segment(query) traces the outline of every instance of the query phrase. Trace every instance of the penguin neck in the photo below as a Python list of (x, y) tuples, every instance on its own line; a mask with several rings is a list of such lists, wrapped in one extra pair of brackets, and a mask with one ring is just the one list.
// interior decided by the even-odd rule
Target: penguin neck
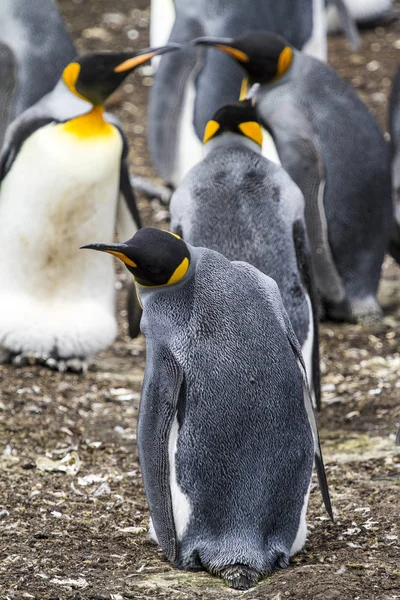
[(89, 112), (67, 121), (64, 126), (64, 130), (69, 133), (75, 135), (80, 138), (85, 138), (111, 135), (114, 129), (104, 118), (104, 106), (93, 106)]
[(261, 155), (262, 148), (255, 142), (243, 135), (232, 132), (227, 132), (213, 138), (203, 146), (203, 156), (205, 157), (215, 149), (222, 149), (235, 147), (248, 149)]

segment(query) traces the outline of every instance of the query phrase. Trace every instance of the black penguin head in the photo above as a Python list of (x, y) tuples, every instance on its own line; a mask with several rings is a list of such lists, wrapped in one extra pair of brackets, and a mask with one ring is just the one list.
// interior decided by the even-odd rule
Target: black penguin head
[(194, 45), (200, 45), (211, 46), (231, 56), (246, 70), (251, 84), (258, 83), (262, 84), (270, 82), (279, 78), (286, 73), (291, 65), (293, 58), (293, 49), (284, 38), (274, 33), (260, 32), (254, 32), (235, 39), (225, 38), (214, 38), (208, 37), (198, 38), (191, 43)]
[(176, 234), (150, 227), (141, 228), (128, 242), (113, 244), (93, 243), (81, 247), (107, 252), (116, 256), (123, 261), (128, 269), (133, 275), (137, 283), (144, 286), (163, 286), (175, 284), (184, 277), (188, 270), (190, 262), (190, 254), (187, 244)]
[(166, 46), (134, 52), (116, 52), (89, 54), (82, 56), (66, 66), (62, 75), (62, 79), (69, 89), (75, 95), (88, 101), (97, 106), (104, 104), (105, 100), (112, 94), (123, 81), (129, 73), (155, 56), (179, 49), (181, 45), (175, 44), (170, 44)]
[(225, 133), (235, 133), (246, 137), (262, 147), (262, 130), (258, 120), (255, 108), (252, 104), (251, 100), (246, 100), (226, 105), (219, 109), (214, 115), (212, 119), (207, 123), (204, 134), (203, 144), (214, 138)]

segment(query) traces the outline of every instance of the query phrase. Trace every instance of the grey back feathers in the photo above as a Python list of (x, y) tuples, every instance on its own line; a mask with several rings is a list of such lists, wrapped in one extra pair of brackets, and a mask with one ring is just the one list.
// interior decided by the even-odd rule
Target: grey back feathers
[[(304, 202), (302, 194), (284, 170), (245, 146), (246, 140), (234, 134), (227, 134), (208, 143), (207, 147), (218, 142), (202, 161), (191, 170), (171, 198), (171, 230), (180, 233), (184, 240), (195, 246), (203, 246), (219, 252), (229, 259), (246, 261), (273, 278), (277, 283), (299, 342), (303, 346), (309, 326), (309, 311), (305, 296), (304, 284), (299, 273), (293, 239), (293, 225), (298, 220), (304, 223)], [(220, 147), (225, 138), (228, 145)]]
[[(286, 565), (299, 528), (301, 513), (310, 482), (314, 450), (314, 441), (305, 405), (302, 369), (299, 365), (300, 353), (290, 343), (288, 333), (289, 324), (276, 283), (245, 263), (232, 263), (212, 250), (190, 247), (191, 265), (185, 278), (176, 285), (161, 289), (139, 289), (143, 307), (142, 330), (145, 336), (148, 354), (138, 425), (138, 443), (145, 488), (157, 537), (169, 559), (182, 568), (205, 568), (220, 576), (228, 565), (246, 565), (259, 576), (278, 566)], [(190, 514), (178, 537), (174, 528), (173, 497), (159, 493), (168, 487), (171, 466), (166, 442), (175, 414), (178, 420), (179, 430), (175, 460), (177, 484), (187, 499)]]
[[(302, 53), (296, 52), (294, 62), (287, 75), (275, 84), (260, 86), (256, 98), (256, 107), (261, 122), (265, 122), (273, 132), (282, 164), (303, 192), (306, 202), (306, 220), (312, 248), (318, 287), (332, 317), (352, 319), (375, 317), (381, 313), (375, 299), (392, 218), (391, 189), (388, 147), (375, 120), (353, 90), (328, 66)], [(322, 256), (326, 265), (320, 262)]]
[(13, 119), (54, 87), (63, 69), (77, 54), (72, 41), (52, 0), (2, 0), (0, 16), (0, 71), (2, 75), (0, 90), (0, 108), (1, 114), (0, 147), (6, 127)]

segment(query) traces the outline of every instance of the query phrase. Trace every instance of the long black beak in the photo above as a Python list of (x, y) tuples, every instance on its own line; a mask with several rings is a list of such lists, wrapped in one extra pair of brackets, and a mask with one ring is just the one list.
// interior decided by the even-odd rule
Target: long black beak
[(121, 72), (130, 71), (140, 66), (155, 56), (165, 54), (169, 52), (180, 50), (183, 45), (175, 43), (171, 43), (164, 46), (152, 48), (143, 49), (138, 53), (133, 53), (135, 54), (130, 56), (127, 54), (126, 60), (121, 63), (114, 68), (114, 72)]
[(80, 247), (80, 249), (89, 249), (108, 252), (119, 252), (124, 253), (124, 249), (125, 250), (129, 249), (127, 245), (123, 243), (117, 244), (119, 243), (113, 244), (97, 243), (93, 243), (91, 244), (87, 244)]
[(220, 45), (231, 46), (234, 41), (232, 38), (220, 38), (208, 36), (203, 36), (205, 37), (200, 37), (193, 40), (188, 44), (191, 46), (195, 46), (200, 45), (211, 46)]

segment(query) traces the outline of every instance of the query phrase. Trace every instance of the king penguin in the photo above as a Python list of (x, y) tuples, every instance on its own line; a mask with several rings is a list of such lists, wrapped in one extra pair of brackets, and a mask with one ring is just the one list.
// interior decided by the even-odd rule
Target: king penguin
[(275, 568), (288, 566), (290, 557), (303, 547), (306, 537), (306, 516), (314, 454), (328, 513), (332, 514), (316, 425), (300, 348), (286, 312), (276, 282), (247, 263), (230, 261), (213, 250), (191, 246), (174, 234), (152, 228), (143, 228), (124, 244), (92, 243), (84, 247), (111, 253), (121, 258), (135, 279), (143, 311), (141, 328), (146, 340), (146, 363), (137, 430), (140, 464), (155, 537), (168, 559), (181, 569), (204, 569), (222, 578), (233, 588), (247, 589)]
[(260, 122), (272, 131), (282, 165), (303, 192), (306, 204), (305, 216), (312, 250), (316, 280), (326, 313), (330, 318), (352, 322), (376, 320), (382, 316), (376, 297), (382, 265), (392, 225), (391, 177), (388, 146), (374, 118), (356, 94), (329, 66), (297, 50), (281, 37), (274, 34), (254, 33), (237, 39), (203, 38), (193, 43), (211, 46), (235, 59), (243, 68), (250, 84), (259, 84), (253, 98)]
[(0, 346), (3, 361), (13, 360), (19, 363), (24, 357), (33, 355), (50, 366), (79, 369), (92, 355), (112, 342), (116, 334), (116, 323), (114, 305), (114, 271), (111, 261), (106, 262), (93, 255), (82, 256), (77, 249), (89, 235), (114, 235), (119, 191), (123, 194), (127, 205), (122, 212), (130, 227), (140, 227), (140, 219), (129, 180), (126, 144), (119, 129), (104, 119), (103, 103), (129, 73), (159, 52), (166, 52), (177, 48), (165, 47), (134, 53), (108, 53), (83, 56), (68, 65), (54, 91), (24, 113), (9, 127), (0, 161), (0, 249), (2, 256), (0, 267)]
[(1, 109), (0, 128), (0, 149), (2, 145), (5, 131), (8, 125), (14, 118), (36, 102), (54, 87), (64, 68), (76, 55), (76, 51), (55, 4), (52, 0), (1, 0), (0, 21), (0, 105)]
[[(202, 137), (205, 126), (216, 110), (225, 104), (239, 100), (242, 77), (240, 69), (224, 56), (216, 57), (206, 51), (201, 57), (188, 47), (183, 52), (163, 57), (158, 67), (150, 93), (148, 128), (148, 145), (153, 164), (157, 172), (170, 187), (176, 188), (186, 174), (202, 157)], [(172, 26), (169, 41), (184, 44), (201, 35), (238, 37), (241, 33), (255, 30), (274, 31), (286, 36), (295, 47), (307, 51), (321, 59), (326, 60), (327, 49), (324, 0), (253, 0), (249, 3), (242, 0), (231, 2), (224, 0), (198, 0), (192, 3), (185, 0), (153, 0), (151, 14), (151, 43), (155, 45), (164, 44), (168, 29)]]
[[(281, 166), (261, 156), (263, 137), (261, 128), (257, 121), (256, 111), (249, 100), (223, 106), (206, 125), (204, 140), (205, 158), (194, 166), (172, 196), (170, 205), (171, 221), (171, 231), (177, 233), (187, 242), (194, 246), (203, 246), (219, 252), (230, 260), (244, 260), (276, 280), (295, 333), (302, 349), (308, 379), (315, 394), (316, 404), (320, 408), (320, 385), (318, 327), (318, 303), (314, 286), (310, 252), (304, 217), (304, 199), (300, 190)], [(270, 137), (264, 141), (274, 148), (273, 138), (267, 131), (263, 138)], [(279, 161), (275, 148), (275, 159)]]
[(400, 65), (394, 76), (390, 101), (390, 115), (389, 126), (391, 138), (392, 172), (392, 178), (395, 198), (394, 221), (389, 247), (390, 253), (400, 265)]
[[(352, 19), (361, 26), (365, 26), (371, 24), (374, 26), (377, 22), (388, 14), (392, 8), (393, 4), (393, 0), (342, 0)], [(338, 9), (337, 5), (335, 0), (328, 0), (326, 12), (328, 33), (336, 33), (342, 29), (343, 25)]]

